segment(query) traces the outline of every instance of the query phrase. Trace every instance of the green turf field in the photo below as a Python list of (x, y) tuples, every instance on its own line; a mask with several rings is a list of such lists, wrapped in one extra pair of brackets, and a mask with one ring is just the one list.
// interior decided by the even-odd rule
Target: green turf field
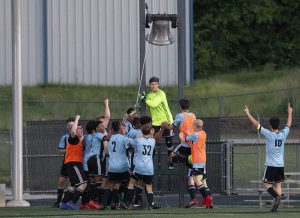
[(48, 207), (42, 206), (33, 206), (28, 208), (0, 208), (0, 217), (67, 217), (81, 217), (79, 218), (88, 217), (120, 217), (124, 218), (131, 217), (182, 217), (187, 218), (192, 217), (194, 218), (199, 216), (206, 217), (274, 217), (299, 217), (300, 211), (300, 207), (279, 208), (279, 212), (275, 214), (271, 213), (269, 207), (260, 208), (252, 207), (221, 207), (212, 209), (196, 208), (189, 208), (191, 209), (169, 207), (158, 209), (160, 210), (147, 211), (149, 210), (127, 211), (123, 210), (115, 211), (108, 210), (104, 211), (95, 210), (89, 211), (70, 211), (66, 210), (54, 209)]

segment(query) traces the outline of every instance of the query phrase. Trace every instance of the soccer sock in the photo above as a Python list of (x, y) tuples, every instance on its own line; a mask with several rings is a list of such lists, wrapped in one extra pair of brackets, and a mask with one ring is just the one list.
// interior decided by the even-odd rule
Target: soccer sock
[(134, 189), (129, 189), (128, 187), (127, 194), (127, 200), (126, 198), (127, 204), (132, 204), (134, 195)]
[(207, 187), (205, 187), (205, 192), (206, 190), (207, 195), (211, 195), (210, 189)]
[(62, 189), (58, 188), (57, 191), (57, 201), (55, 202), (60, 203), (61, 201), (63, 196), (64, 190), (65, 189)]
[(153, 192), (150, 192), (150, 194), (149, 192), (147, 196), (148, 202), (149, 205), (153, 205)]
[(276, 191), (275, 191), (273, 187), (269, 187), (267, 190), (267, 192), (275, 198), (278, 196), (279, 196)]
[(66, 191), (65, 189), (63, 196), (62, 201), (64, 203), (66, 203), (72, 198), (74, 191), (72, 188), (68, 187)]
[(110, 199), (111, 193), (112, 193), (110, 189), (106, 189), (103, 196), (101, 202), (101, 206), (102, 204), (105, 208), (106, 207), (109, 197)]
[(91, 183), (90, 186), (89, 194), (90, 198), (90, 200), (94, 200), (96, 197), (96, 184), (95, 183)]
[(83, 190), (79, 189), (81, 188), (76, 188), (76, 189), (72, 197), (72, 199), (71, 199), (74, 204), (76, 204), (76, 203), (82, 194), (83, 194)]
[(89, 192), (88, 191), (84, 191), (82, 195), (82, 204), (85, 204), (89, 202), (90, 200), (89, 196)]
[(194, 185), (190, 185), (188, 188), (191, 199), (191, 200), (195, 199), (195, 186)]
[(106, 190), (100, 187), (98, 187), (99, 191), (98, 189), (98, 201), (99, 203), (103, 200), (102, 199), (105, 191)]
[(202, 196), (203, 198), (207, 197), (208, 193), (207, 193), (206, 189), (202, 183), (199, 187), (198, 185), (197, 188)]
[(103, 189), (101, 187), (101, 183), (97, 183), (95, 187), (95, 192), (94, 199), (91, 200), (100, 202), (99, 199), (100, 198), (102, 197), (100, 197), (103, 193)]
[(113, 203), (117, 204), (118, 202), (119, 204), (119, 190), (117, 189), (113, 189), (112, 192), (112, 197)]
[(169, 156), (174, 148), (172, 145), (172, 137), (165, 137), (165, 142), (167, 147), (168, 153)]
[(135, 189), (135, 195), (134, 204), (137, 205), (139, 204), (142, 198), (142, 195), (143, 187), (139, 186), (136, 186)]

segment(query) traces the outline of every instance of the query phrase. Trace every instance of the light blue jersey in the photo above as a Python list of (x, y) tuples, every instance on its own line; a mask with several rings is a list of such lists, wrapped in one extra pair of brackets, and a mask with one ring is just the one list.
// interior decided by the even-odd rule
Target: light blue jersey
[(139, 129), (132, 129), (128, 132), (127, 137), (130, 138), (135, 139), (137, 136), (142, 135), (142, 131)]
[(285, 141), (289, 133), (289, 128), (290, 127), (286, 126), (284, 128), (277, 133), (269, 130), (262, 127), (259, 128), (259, 133), (266, 137), (266, 159), (265, 164), (266, 166), (279, 167), (284, 167), (284, 149)]
[(135, 166), (134, 171), (135, 172), (142, 175), (154, 175), (153, 159), (153, 155), (155, 147), (155, 139), (153, 138), (146, 138), (140, 137), (142, 138), (136, 138), (134, 141), (134, 147), (135, 151), (134, 162)]
[(58, 148), (61, 149), (66, 149), (67, 139), (67, 138), (69, 134), (64, 134), (61, 138), (59, 142)]
[(131, 122), (127, 120), (125, 121), (126, 133), (127, 135), (129, 133), (131, 129), (135, 129), (134, 128)]
[(89, 159), (91, 156), (90, 157), (91, 152), (91, 148), (92, 144), (93, 134), (88, 134), (85, 138), (83, 146), (84, 146), (83, 161), (83, 167), (84, 171), (88, 171), (88, 167), (87, 163)]
[(123, 135), (119, 134), (116, 134), (112, 135), (109, 141), (108, 150), (109, 154), (108, 163), (108, 172), (122, 173), (130, 170), (128, 166), (129, 164), (128, 159), (126, 153), (127, 147), (128, 149), (131, 143), (132, 145), (133, 140)]

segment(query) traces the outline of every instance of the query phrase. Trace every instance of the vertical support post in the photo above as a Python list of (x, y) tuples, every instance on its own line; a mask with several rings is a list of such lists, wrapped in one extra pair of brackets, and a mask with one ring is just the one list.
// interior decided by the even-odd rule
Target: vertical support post
[[(141, 75), (143, 73), (143, 75), (141, 79), (141, 92), (143, 92), (146, 88), (146, 62), (144, 68), (144, 73), (141, 71), (143, 67), (143, 63), (145, 55), (145, 14), (145, 0), (140, 0), (139, 3), (139, 7), (140, 33), (140, 71)], [(141, 116), (147, 115), (146, 114), (146, 107), (145, 103), (141, 103)]]
[[(185, 31), (184, 12), (184, 1), (182, 0), (177, 0), (177, 13), (178, 25), (177, 29), (178, 33), (178, 100), (184, 97), (184, 86), (185, 76), (184, 78), (185, 72), (184, 62), (185, 56), (182, 54), (185, 52), (184, 45), (185, 41), (184, 40), (184, 36), (183, 32)], [(186, 179), (186, 176), (184, 175), (185, 169), (184, 165), (180, 163), (179, 168), (179, 207), (184, 207), (184, 196), (186, 188), (184, 184), (184, 179)]]
[[(258, 145), (258, 180), (262, 179), (261, 178), (261, 149), (259, 143)], [(259, 132), (257, 132), (258, 142), (260, 142), (260, 136)], [(257, 119), (260, 124), (260, 118), (259, 113)], [(260, 187), (262, 186), (260, 185), (259, 185)]]
[(226, 145), (226, 189), (227, 195), (231, 195), (231, 149), (232, 147), (231, 142), (227, 142)]
[(13, 91), (13, 131), (13, 159), (12, 164), (13, 168), (12, 177), (12, 182), (13, 200), (7, 203), (7, 206), (15, 207), (30, 206), (28, 202), (23, 200), (23, 140), (22, 123), (23, 119), (22, 114), (22, 90), (21, 57), (21, 0), (12, 0), (12, 52), (13, 58), (12, 56)]
[(43, 84), (44, 86), (48, 86), (48, 28), (47, 11), (47, 0), (43, 0), (43, 72), (44, 70), (43, 77)]
[(222, 96), (218, 96), (218, 108), (219, 112), (218, 110), (219, 117), (223, 117), (224, 115), (224, 97)]

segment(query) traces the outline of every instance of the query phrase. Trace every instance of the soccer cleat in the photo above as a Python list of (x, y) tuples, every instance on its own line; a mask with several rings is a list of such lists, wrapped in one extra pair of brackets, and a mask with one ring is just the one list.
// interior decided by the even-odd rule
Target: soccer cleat
[(120, 208), (120, 203), (116, 203), (111, 205), (111, 210), (119, 210)]
[(174, 163), (172, 162), (168, 162), (168, 168), (169, 170), (173, 170), (175, 167), (174, 168)]
[(149, 210), (157, 209), (160, 209), (161, 207), (157, 204), (153, 202), (151, 206), (150, 204), (148, 207)]
[(124, 209), (128, 209), (128, 207), (126, 203), (122, 201), (120, 204), (120, 208)]
[(66, 210), (68, 210), (69, 209), (66, 203), (62, 202), (60, 204), (60, 208)]
[(60, 203), (59, 202), (55, 202), (51, 207), (52, 208), (60, 208)]
[(95, 201), (91, 201), (87, 203), (90, 208), (99, 209), (100, 207), (99, 203)]
[(108, 208), (105, 206), (100, 204), (99, 210), (106, 210)]
[(203, 198), (199, 206), (201, 207), (207, 204), (206, 203), (207, 198)]
[(185, 208), (189, 208), (193, 206), (198, 204), (198, 202), (196, 198), (195, 198), (185, 206)]
[(206, 208), (213, 208), (213, 198), (209, 195), (204, 199), (206, 199), (205, 202), (206, 204)]
[(271, 210), (271, 212), (277, 212), (277, 210), (280, 204), (281, 200), (281, 196), (277, 196), (274, 201), (274, 204)]
[(87, 210), (92, 209), (94, 208), (90, 207), (88, 203), (84, 204), (81, 204), (80, 207), (81, 210)]
[(78, 210), (79, 209), (71, 200), (66, 203), (66, 204), (69, 210)]

